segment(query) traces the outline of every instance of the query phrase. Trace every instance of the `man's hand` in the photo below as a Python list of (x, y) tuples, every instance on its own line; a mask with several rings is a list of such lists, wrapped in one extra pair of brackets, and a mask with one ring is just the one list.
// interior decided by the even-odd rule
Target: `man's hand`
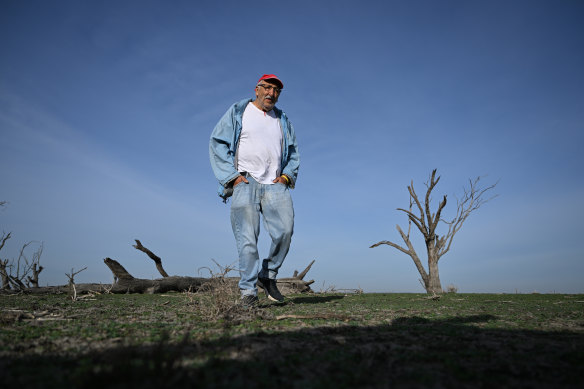
[(250, 182), (243, 176), (241, 175), (235, 179), (233, 183), (233, 188), (234, 188), (239, 184), (242, 182), (243, 182), (247, 184)]
[(288, 181), (287, 179), (281, 176), (278, 177), (272, 181), (275, 183), (279, 183), (283, 184), (287, 186), (289, 182)]

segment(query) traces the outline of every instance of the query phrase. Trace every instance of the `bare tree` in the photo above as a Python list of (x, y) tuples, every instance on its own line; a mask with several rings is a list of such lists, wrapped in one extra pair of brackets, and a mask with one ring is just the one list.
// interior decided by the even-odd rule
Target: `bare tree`
[[(22, 281), (27, 275), (29, 270), (29, 266), (28, 259), (25, 254), (26, 248), (33, 242), (27, 242), (21, 247), (20, 251), (19, 256), (16, 262), (12, 259), (12, 263), (8, 266), (10, 270), (8, 277), (11, 284), (14, 289), (18, 290), (22, 290), (26, 289), (26, 285)], [(15, 273), (13, 273), (15, 266), (16, 268)], [(21, 263), (22, 265), (22, 274), (21, 271)]]
[[(44, 247), (44, 243), (40, 242), (39, 246), (32, 256), (30, 262), (26, 255), (26, 248), (34, 242), (28, 242), (23, 245), (21, 249), (17, 260), (0, 259), (0, 276), (2, 283), (2, 289), (11, 289), (11, 286), (17, 290), (23, 290), (32, 286), (38, 288), (38, 277), (43, 268), (40, 264), (40, 260)], [(0, 238), (0, 250), (3, 248), (7, 240), (11, 238), (11, 231), (7, 234), (3, 232)], [(7, 201), (0, 201), (0, 208), (6, 206)]]
[(27, 276), (27, 287), (39, 287), (38, 282), (38, 278), (40, 273), (44, 268), (40, 264), (40, 258), (43, 252), (44, 247), (44, 243), (41, 242), (39, 247), (36, 252), (33, 253), (32, 262), (30, 269), (30, 272), (32, 272), (32, 276)]
[(87, 267), (84, 267), (84, 268), (76, 272), (75, 273), (74, 268), (71, 269), (71, 273), (65, 273), (69, 280), (68, 286), (69, 286), (70, 297), (71, 297), (73, 301), (77, 301), (77, 291), (74, 280), (74, 277), (81, 272), (87, 269)]
[[(40, 272), (44, 269), (40, 264), (40, 260), (44, 246), (43, 242), (40, 242), (39, 246), (32, 256), (30, 261), (26, 254), (27, 248), (34, 242), (26, 242), (21, 248), (17, 260), (0, 259), (0, 275), (2, 282), (2, 289), (9, 289), (22, 290), (32, 287), (38, 287), (38, 279)], [(5, 242), (11, 237), (11, 233), (0, 237), (0, 249), (4, 246)]]
[[(7, 268), (9, 263), (9, 259), (0, 259), (0, 274), (2, 282), (2, 289), (10, 289), (10, 283), (9, 274)], [(0, 250), (3, 248), (7, 240), (12, 236), (10, 232), (7, 234), (3, 233), (0, 239)]]
[[(438, 262), (442, 256), (450, 250), (454, 237), (471, 213), (496, 196), (485, 198), (486, 193), (495, 187), (497, 183), (484, 187), (479, 186), (481, 177), (469, 181), (469, 187), (464, 189), (463, 196), (457, 200), (457, 208), (455, 217), (448, 221), (441, 218), (441, 214), (447, 203), (447, 198), (445, 194), (435, 214), (430, 211), (432, 191), (441, 178), (436, 176), (436, 169), (434, 169), (426, 186), (427, 188), (423, 205), (420, 201), (414, 189), (413, 182), (407, 187), (410, 195), (410, 205), (409, 210), (397, 208), (408, 216), (408, 230), (405, 234), (400, 226), (395, 225), (407, 248), (401, 246), (390, 241), (381, 241), (369, 247), (376, 247), (383, 244), (391, 246), (408, 255), (412, 258), (422, 278), (423, 285), (428, 293), (436, 294), (443, 292), (439, 275)], [(410, 240), (410, 232), (412, 222), (423, 235), (427, 253), (428, 272), (424, 267)], [(438, 225), (441, 221), (449, 226), (445, 235), (439, 236), (436, 232)], [(415, 213), (412, 209), (415, 204), (419, 214)]]

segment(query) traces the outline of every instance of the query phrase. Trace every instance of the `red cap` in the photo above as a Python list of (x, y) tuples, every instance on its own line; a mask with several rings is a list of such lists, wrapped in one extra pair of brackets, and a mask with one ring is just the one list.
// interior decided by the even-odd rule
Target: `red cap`
[(276, 75), (272, 74), (264, 74), (258, 81), (258, 83), (263, 80), (272, 80), (279, 84), (280, 89), (283, 89), (283, 84), (282, 82)]

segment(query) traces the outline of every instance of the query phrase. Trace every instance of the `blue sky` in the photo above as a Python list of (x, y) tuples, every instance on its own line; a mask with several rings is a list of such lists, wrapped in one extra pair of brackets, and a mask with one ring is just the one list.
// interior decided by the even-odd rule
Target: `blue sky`
[[(367, 248), (380, 239), (402, 243), (394, 225), (407, 226), (407, 219), (396, 208), (408, 206), (407, 186), (412, 179), (419, 193), (433, 168), (442, 176), (433, 199), (448, 194), (447, 217), (453, 216), (455, 201), (470, 177), (484, 176), (485, 183), (499, 182), (495, 192), (500, 195), (471, 216), (440, 263), (442, 284), (455, 284), (461, 292), (584, 292), (584, 253), (579, 234), (584, 212), (584, 158), (579, 150), (584, 144), (584, 3), (575, 1), (398, 1), (273, 2), (268, 5), (225, 1), (1, 1), (0, 9), (0, 199), (10, 202), (0, 213), (0, 230), (13, 232), (0, 257), (16, 258), (23, 242), (44, 241), (42, 285), (66, 284), (66, 271), (89, 267), (76, 277), (79, 282), (111, 282), (111, 274), (101, 260), (107, 256), (119, 260), (135, 277), (158, 278), (153, 262), (130, 246), (136, 238), (163, 258), (167, 272), (179, 275), (197, 275), (200, 268), (218, 262), (227, 266), (237, 261), (228, 208), (216, 195), (216, 182), (208, 162), (208, 139), (216, 122), (232, 102), (252, 95), (256, 81), (263, 73), (276, 73), (286, 86), (277, 105), (288, 113), (296, 129), (301, 155), (299, 178), (293, 194), (296, 218), (292, 249), (279, 275), (288, 276), (316, 259), (309, 276), (315, 280), (314, 289), (360, 287), (369, 292), (422, 292), (417, 271), (409, 257), (391, 247)], [(262, 254), (267, 252), (268, 241), (262, 232)], [(417, 241), (419, 255), (425, 252)]]

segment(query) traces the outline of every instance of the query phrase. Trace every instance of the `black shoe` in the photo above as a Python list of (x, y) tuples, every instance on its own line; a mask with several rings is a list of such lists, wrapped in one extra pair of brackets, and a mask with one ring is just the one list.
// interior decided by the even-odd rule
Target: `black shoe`
[(240, 301), (241, 305), (245, 308), (250, 308), (257, 307), (259, 300), (257, 296), (253, 295), (246, 295), (242, 297)]
[(278, 291), (276, 280), (263, 278), (258, 278), (257, 286), (263, 288), (268, 298), (273, 301), (280, 302), (284, 302), (284, 296)]

